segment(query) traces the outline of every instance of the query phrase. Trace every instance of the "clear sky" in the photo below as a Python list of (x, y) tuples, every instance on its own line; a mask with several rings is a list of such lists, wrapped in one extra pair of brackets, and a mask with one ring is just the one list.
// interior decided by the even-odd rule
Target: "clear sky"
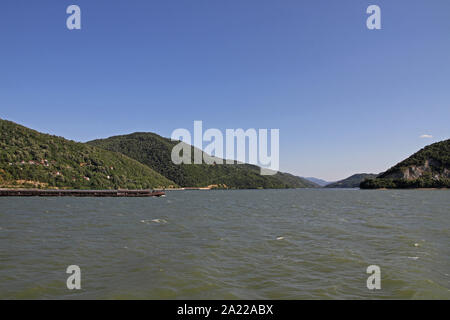
[[(360, 172), (381, 172), (426, 145), (450, 137), (450, 1), (446, 0), (301, 0), (61, 0), (47, 1), (1, 0), (0, 5), (0, 118), (11, 120), (41, 131), (81, 141), (138, 131), (150, 131), (169, 137), (175, 128), (193, 129), (193, 120), (202, 120), (205, 128), (280, 128), (280, 169), (299, 175), (335, 180)], [(73, 3), (81, 7), (83, 29), (70, 31), (66, 27), (66, 8)], [(371, 4), (380, 5), (382, 14), (382, 30), (368, 30), (366, 8)], [(419, 138), (426, 134), (433, 138)]]

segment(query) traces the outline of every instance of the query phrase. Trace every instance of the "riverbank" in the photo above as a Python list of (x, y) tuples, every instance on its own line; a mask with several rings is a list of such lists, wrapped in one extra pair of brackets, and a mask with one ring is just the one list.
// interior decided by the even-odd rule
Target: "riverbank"
[(78, 197), (158, 197), (166, 195), (163, 191), (139, 190), (125, 190), (121, 189), (117, 190), (70, 190), (48, 189), (0, 189), (0, 196), (7, 197), (15, 196), (20, 197), (29, 197), (33, 196), (46, 197), (61, 197), (65, 196)]

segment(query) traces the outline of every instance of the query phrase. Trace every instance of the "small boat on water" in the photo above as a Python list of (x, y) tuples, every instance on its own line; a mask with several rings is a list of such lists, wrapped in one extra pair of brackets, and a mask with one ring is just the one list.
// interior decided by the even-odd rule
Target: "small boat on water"
[(68, 190), (46, 189), (0, 189), (0, 196), (12, 197), (15, 196), (28, 197), (32, 196), (49, 197), (59, 197), (63, 196), (82, 197), (158, 197), (165, 196), (165, 191), (139, 190), (128, 190), (124, 189), (114, 190)]

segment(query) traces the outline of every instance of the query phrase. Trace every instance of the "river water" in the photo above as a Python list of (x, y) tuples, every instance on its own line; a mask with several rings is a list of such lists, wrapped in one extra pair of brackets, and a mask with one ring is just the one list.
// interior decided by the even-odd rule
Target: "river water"
[[(448, 190), (402, 190), (376, 191), (325, 189), (299, 189), (293, 190), (187, 191), (171, 191), (163, 198), (0, 198), (0, 299), (422, 299), (450, 299), (450, 194)], [(81, 270), (81, 290), (68, 290), (66, 268), (70, 265), (78, 265)], [(381, 271), (381, 290), (368, 290), (366, 283), (369, 274), (365, 272), (369, 265), (378, 265)]]

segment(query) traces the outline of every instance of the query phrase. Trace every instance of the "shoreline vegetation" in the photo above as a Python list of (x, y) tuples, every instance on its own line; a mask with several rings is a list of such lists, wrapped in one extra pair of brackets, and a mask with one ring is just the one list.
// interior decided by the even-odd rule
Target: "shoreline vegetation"
[[(322, 188), (317, 184), (304, 178), (281, 172), (268, 176), (261, 176), (259, 166), (244, 163), (224, 164), (187, 164), (175, 165), (171, 160), (171, 150), (178, 142), (165, 138), (153, 133), (144, 133), (140, 132), (81, 143), (69, 140), (62, 137), (41, 133), (10, 121), (0, 119), (0, 188), (18, 189), (59, 190), (75, 189), (80, 190), (174, 190), (283, 189), (308, 188)], [(429, 145), (381, 174), (356, 174), (346, 179), (326, 185), (325, 188), (398, 189), (446, 189), (450, 187), (450, 139)], [(193, 155), (196, 149), (191, 146)]]
[(438, 179), (434, 180), (420, 179), (406, 180), (408, 179), (382, 179), (377, 178), (373, 179), (368, 179), (363, 181), (360, 185), (360, 189), (385, 189), (383, 190), (392, 189), (446, 189), (450, 187), (450, 183), (449, 179)]

